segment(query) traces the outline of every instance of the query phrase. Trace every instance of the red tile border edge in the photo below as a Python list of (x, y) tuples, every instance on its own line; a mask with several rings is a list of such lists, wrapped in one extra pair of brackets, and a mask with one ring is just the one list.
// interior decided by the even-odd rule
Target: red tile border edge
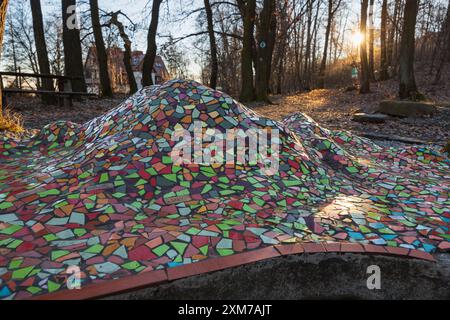
[(31, 300), (85, 300), (99, 298), (128, 291), (150, 286), (167, 281), (167, 276), (166, 271), (162, 269), (163, 270), (156, 270), (113, 280), (107, 280), (101, 283), (89, 284), (83, 287), (79, 290), (64, 290), (56, 292), (37, 296), (30, 299)]
[(210, 258), (202, 261), (175, 267), (151, 271), (114, 280), (109, 280), (99, 283), (93, 284), (89, 284), (79, 290), (65, 290), (33, 297), (30, 300), (82, 300), (100, 298), (143, 288), (166, 282), (206, 273), (239, 266), (276, 257), (297, 254), (310, 253), (308, 254), (329, 252), (352, 253), (361, 253), (387, 255), (392, 255), (403, 257), (414, 258), (429, 261), (436, 262), (433, 256), (426, 252), (419, 250), (410, 250), (405, 248), (380, 246), (368, 244), (361, 244), (349, 242), (335, 242), (331, 243), (308, 243), (282, 244), (263, 248), (236, 254), (229, 256)]
[(424, 251), (418, 250), (410, 250), (409, 255), (411, 257), (429, 261), (436, 262), (436, 259), (431, 254)]
[(230, 256), (220, 257), (210, 259), (167, 269), (168, 279), (170, 281), (204, 273), (221, 270), (250, 263), (264, 260), (279, 256), (281, 254), (272, 246), (267, 247), (250, 251), (236, 254)]

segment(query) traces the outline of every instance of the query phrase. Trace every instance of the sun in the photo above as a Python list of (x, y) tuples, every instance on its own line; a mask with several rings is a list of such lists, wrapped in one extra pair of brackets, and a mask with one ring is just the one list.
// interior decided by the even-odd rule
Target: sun
[(364, 38), (364, 37), (360, 32), (356, 31), (357, 32), (353, 32), (351, 40), (354, 45), (358, 45), (359, 46), (363, 40)]

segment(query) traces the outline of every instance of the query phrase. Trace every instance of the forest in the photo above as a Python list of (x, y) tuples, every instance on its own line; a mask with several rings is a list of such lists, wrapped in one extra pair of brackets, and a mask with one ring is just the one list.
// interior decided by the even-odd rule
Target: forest
[[(163, 56), (173, 77), (193, 76), (213, 87), (218, 86), (228, 93), (237, 94), (242, 101), (267, 100), (267, 94), (282, 94), (327, 87), (351, 84), (351, 66), (357, 64), (361, 74), (360, 93), (370, 90), (370, 83), (399, 76), (401, 81), (400, 98), (413, 98), (417, 94), (411, 67), (415, 59), (429, 62), (429, 73), (434, 75), (434, 82), (440, 82), (443, 67), (449, 60), (450, 43), (448, 3), (441, 1), (399, 1), (377, 0), (360, 1), (328, 0), (202, 1), (194, 1), (179, 8), (179, 3), (171, 0), (133, 3), (149, 13), (149, 26), (144, 25), (146, 21), (133, 21), (122, 10), (106, 11), (95, 1), (62, 1), (59, 9), (56, 1), (51, 1), (53, 9), (42, 13), (40, 1), (17, 0), (11, 3), (6, 19), (6, 28), (3, 46), (3, 63), (9, 71), (27, 70), (36, 73), (82, 75), (84, 60), (90, 46), (94, 44), (98, 51), (103, 97), (112, 95), (108, 81), (106, 51), (113, 46), (119, 46), (129, 52), (134, 45), (131, 40), (137, 31), (147, 29), (147, 40), (145, 68), (150, 68), (157, 53)], [(158, 33), (158, 25), (170, 21), (181, 21), (194, 16), (193, 32), (176, 36), (169, 33)], [(183, 52), (183, 42), (193, 42), (201, 69), (200, 74), (189, 74), (187, 59)], [(62, 18), (73, 18), (66, 12), (74, 5), (78, 6), (79, 17), (73, 17), (81, 26), (72, 30), (66, 28)], [(147, 86), (152, 80), (145, 78), (141, 81)], [(132, 57), (126, 56), (124, 61), (126, 65)], [(49, 84), (41, 83), (42, 87), (49, 89)], [(129, 91), (135, 91), (133, 84)]]
[[(449, 299), (450, 247), (450, 0), (0, 0), (0, 300), (156, 299), (164, 314), (174, 316), (177, 308), (158, 300), (216, 299), (219, 307), (226, 299), (243, 300)], [(255, 303), (235, 307), (249, 316)], [(273, 308), (275, 315), (286, 307)]]

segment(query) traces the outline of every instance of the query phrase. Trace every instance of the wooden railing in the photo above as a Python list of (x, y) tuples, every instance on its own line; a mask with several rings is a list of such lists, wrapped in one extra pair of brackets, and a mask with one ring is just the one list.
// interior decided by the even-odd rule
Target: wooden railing
[[(72, 98), (87, 97), (97, 97), (97, 94), (82, 92), (72, 92), (72, 81), (80, 80), (80, 77), (73, 77), (58, 75), (17, 72), (1, 71), (0, 74), (0, 90), (3, 91), (3, 101), (6, 105), (6, 96), (13, 94), (29, 94), (55, 96), (58, 100), (60, 106), (72, 105)], [(57, 84), (57, 85), (54, 91), (50, 90), (40, 90), (36, 84), (36, 90), (29, 85), (28, 88), (22, 88), (22, 82), (23, 78), (50, 79), (55, 79)], [(16, 78), (17, 87), (9, 87), (5, 88), (3, 84), (3, 77), (7, 76)]]

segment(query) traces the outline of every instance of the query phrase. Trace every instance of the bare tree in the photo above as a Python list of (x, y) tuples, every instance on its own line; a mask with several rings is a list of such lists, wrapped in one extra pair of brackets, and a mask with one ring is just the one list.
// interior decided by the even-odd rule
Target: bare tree
[(239, 63), (232, 63), (241, 60), (242, 38), (231, 36), (240, 34), (241, 28), (240, 23), (241, 19), (241, 15), (236, 5), (220, 5), (215, 11), (219, 36), (217, 39), (218, 49), (219, 70), (218, 79), (218, 83), (224, 91), (239, 95), (241, 88), (241, 72)]
[(215, 89), (217, 85), (218, 69), (217, 46), (215, 36), (213, 20), (213, 14), (210, 2), (209, 0), (204, 0), (204, 4), (206, 13), (208, 30), (209, 40), (210, 46), (211, 68), (210, 80), (209, 85)]
[(410, 99), (415, 100), (420, 97), (416, 84), (414, 72), (415, 42), (415, 32), (416, 22), (419, 5), (419, 0), (406, 0), (403, 24), (403, 30), (401, 39), (400, 56), (399, 85), (399, 97), (402, 99)]
[[(11, 48), (11, 52), (13, 63), (13, 71), (16, 72), (18, 71), (18, 63), (17, 59), (16, 46), (15, 35), (13, 29), (12, 19), (5, 19), (10, 21), (8, 21), (8, 22), (10, 41)], [(14, 84), (17, 85), (17, 83)]]
[(82, 55), (80, 35), (80, 32), (75, 22), (77, 21), (76, 8), (76, 0), (62, 0), (63, 33), (64, 54), (65, 68), (65, 75), (77, 78), (78, 80), (72, 81), (72, 90), (76, 92), (86, 92), (86, 85), (84, 77)]
[[(44, 29), (42, 13), (40, 0), (30, 0), (33, 24), (33, 30), (38, 60), (40, 73), (45, 74), (50, 74), (50, 65), (49, 61)], [(54, 85), (52, 79), (44, 78), (41, 83), (41, 88), (48, 91), (54, 91)], [(47, 95), (45, 93), (42, 97), (42, 101), (47, 104), (51, 104), (56, 103), (56, 98), (52, 95)]]
[(369, 65), (367, 55), (367, 15), (369, 0), (361, 0), (361, 11), (360, 32), (363, 38), (360, 45), (361, 74), (361, 78), (360, 93), (366, 93), (370, 92), (370, 82)]
[(447, 11), (445, 20), (443, 21), (439, 37), (443, 41), (438, 42), (436, 45), (436, 50), (440, 51), (440, 55), (439, 66), (438, 66), (434, 81), (434, 84), (438, 84), (440, 81), (445, 62), (450, 60), (450, 0), (448, 1)]
[(169, 72), (172, 77), (184, 79), (188, 76), (188, 72), (187, 68), (188, 62), (184, 54), (177, 46), (174, 42), (173, 37), (170, 35), (168, 41), (161, 45), (160, 53), (165, 60), (167, 64)]
[[(6, 34), (7, 37), (5, 42), (9, 47), (5, 47), (5, 58), (13, 60), (13, 68), (6, 67), (9, 71), (30, 71), (34, 73), (39, 73), (39, 68), (36, 50), (36, 47), (33, 35), (33, 27), (31, 13), (29, 9), (28, 1), (22, 1), (12, 2), (9, 5), (9, 14), (6, 18), (8, 21), (8, 31)], [(21, 81), (16, 81), (16, 84), (21, 85)], [(38, 81), (36, 86), (40, 87), (40, 82)]]
[(268, 101), (269, 83), (271, 71), (272, 58), (275, 40), (276, 30), (276, 15), (274, 14), (275, 10), (275, 0), (264, 0), (263, 7), (259, 16), (259, 20), (257, 38), (257, 56), (255, 67), (256, 65), (256, 79), (255, 83), (256, 95), (256, 99), (260, 101)]
[(324, 43), (323, 54), (319, 74), (318, 88), (324, 88), (325, 84), (325, 75), (327, 60), (329, 43), (332, 25), (334, 16), (336, 12), (339, 8), (342, 0), (337, 1), (336, 6), (334, 0), (328, 0), (328, 15)]
[(388, 69), (387, 46), (387, 30), (388, 8), (388, 2), (387, 0), (383, 0), (382, 4), (381, 21), (380, 44), (381, 48), (380, 49), (380, 62), (381, 66), (380, 71), (380, 80), (387, 80), (389, 76), (388, 73)]
[[(6, 19), (6, 15), (8, 3), (8, 0), (0, 0), (0, 57), (1, 55), (1, 51), (3, 44), (3, 37), (5, 29)], [(2, 116), (3, 108), (3, 107), (2, 91), (0, 87), (0, 117)]]
[(49, 55), (50, 69), (52, 74), (59, 75), (64, 75), (63, 49), (62, 28), (61, 20), (58, 9), (58, 12), (48, 12), (47, 17), (45, 20), (45, 26), (46, 42), (48, 50)]
[(256, 0), (237, 0), (240, 12), (241, 12), (243, 23), (243, 41), (241, 55), (241, 87), (240, 100), (245, 102), (254, 100), (255, 96), (254, 84), (253, 69), (253, 58), (254, 36), (254, 32), (256, 13)]
[(394, 10), (391, 21), (388, 35), (387, 46), (387, 56), (388, 66), (393, 67), (397, 62), (397, 55), (395, 54), (396, 40), (397, 35), (399, 32), (399, 23), (402, 10), (403, 2), (402, 0), (398, 1), (394, 1)]
[(369, 20), (368, 18), (369, 24), (368, 36), (369, 50), (369, 76), (372, 82), (373, 81), (375, 80), (375, 65), (374, 44), (374, 33), (375, 29), (374, 22), (374, 0), (370, 0), (369, 5)]
[(109, 24), (115, 25), (119, 31), (119, 35), (124, 43), (124, 55), (123, 60), (127, 74), (128, 81), (130, 89), (130, 94), (135, 93), (138, 89), (131, 62), (132, 56), (131, 41), (125, 30), (125, 28), (123, 24), (118, 18), (119, 15), (123, 15), (126, 17), (121, 11), (116, 11), (118, 12), (113, 12), (109, 14), (110, 17)]
[(110, 97), (114, 96), (113, 95), (108, 69), (108, 58), (103, 37), (102, 32), (102, 27), (100, 23), (99, 11), (98, 0), (89, 0), (90, 6), (90, 10), (93, 32), (94, 32), (95, 44), (97, 56), (97, 60), (99, 65), (100, 81), (101, 90), (100, 91), (102, 96)]
[(279, 30), (277, 36), (278, 40), (276, 44), (276, 53), (274, 57), (274, 62), (276, 69), (276, 93), (281, 94), (283, 90), (284, 69), (286, 61), (286, 56), (285, 51), (288, 46), (287, 39), (288, 39), (289, 21), (290, 16), (288, 11), (289, 5), (289, 0), (285, 0), (278, 2), (277, 10), (277, 14), (279, 18)]
[(143, 65), (143, 69), (142, 86), (148, 86), (153, 84), (152, 76), (152, 72), (157, 51), (156, 39), (156, 35), (159, 21), (160, 6), (163, 0), (153, 0), (152, 9), (151, 20), (148, 32), (147, 39), (147, 50), (144, 59)]
[[(304, 87), (306, 90), (310, 90), (310, 85), (309, 81), (310, 77), (310, 72), (311, 53), (312, 31), (313, 25), (312, 27), (313, 21), (313, 7), (315, 0), (307, 0), (307, 18), (306, 22), (307, 26), (306, 37), (306, 45), (304, 57), (304, 62), (303, 77)], [(303, 40), (302, 43), (303, 45)]]

